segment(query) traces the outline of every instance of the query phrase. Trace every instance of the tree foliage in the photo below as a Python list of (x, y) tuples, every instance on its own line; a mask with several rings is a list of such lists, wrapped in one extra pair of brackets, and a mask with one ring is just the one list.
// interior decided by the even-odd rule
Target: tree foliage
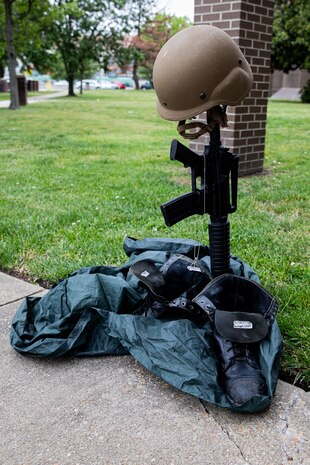
[[(8, 3), (12, 6), (12, 21), (14, 36), (13, 41), (15, 49), (15, 54), (26, 66), (32, 64), (41, 72), (51, 71), (66, 78), (69, 84), (69, 95), (74, 95), (73, 85), (75, 79), (85, 77), (85, 73), (91, 69), (94, 61), (99, 62), (101, 67), (106, 68), (113, 51), (119, 44), (121, 36), (128, 31), (127, 18), (123, 9), (130, 0), (0, 0), (0, 72), (3, 43), (2, 24), (3, 20), (2, 5)], [(30, 3), (32, 7), (27, 17), (21, 14)]]
[(48, 0), (0, 0), (0, 76), (4, 75), (4, 67), (8, 65), (10, 80), (10, 90), (11, 98), (10, 109), (19, 109), (19, 99), (17, 83), (16, 69), (18, 65), (17, 58), (22, 61), (25, 57), (26, 50), (36, 49), (40, 45), (39, 20), (43, 15), (48, 4)]
[(0, 0), (0, 64), (7, 65), (7, 49), (5, 29), (5, 3), (11, 3), (12, 21), (14, 29), (14, 47), (18, 58), (26, 67), (29, 62), (29, 57), (37, 48), (41, 46), (41, 35), (40, 31), (42, 27), (40, 23), (42, 17), (45, 15), (48, 8), (48, 0)]
[(5, 43), (5, 21), (4, 6), (4, 2), (3, 4), (0, 0), (0, 80), (4, 75), (4, 73), (5, 67), (7, 63), (7, 53)]
[[(100, 68), (107, 69), (111, 59), (116, 57), (119, 64), (125, 66), (130, 63), (133, 67), (133, 76), (138, 88), (138, 70), (145, 77), (151, 78), (153, 65), (157, 54), (162, 46), (173, 34), (190, 25), (188, 18), (178, 18), (163, 13), (154, 14), (157, 0), (0, 0), (0, 76), (2, 75), (8, 56), (12, 56), (10, 67), (10, 76), (14, 74), (18, 58), (26, 70), (35, 67), (40, 73), (49, 73), (67, 80), (69, 84), (69, 95), (74, 95), (74, 80), (84, 78), (94, 70), (94, 63), (98, 63)], [(11, 26), (11, 39), (6, 38), (5, 12), (10, 8)], [(8, 52), (8, 42), (11, 47), (11, 55)]]
[(148, 22), (141, 36), (143, 42), (142, 46), (145, 51), (145, 58), (142, 64), (145, 73), (151, 80), (152, 76), (153, 66), (157, 55), (161, 48), (166, 43), (168, 39), (181, 30), (191, 26), (191, 21), (186, 17), (176, 17), (176, 16), (163, 13), (157, 13), (151, 21)]
[(127, 13), (128, 23), (131, 34), (126, 37), (124, 41), (124, 46), (119, 48), (117, 55), (117, 61), (120, 66), (125, 67), (130, 63), (132, 64), (132, 68), (133, 80), (134, 80), (136, 89), (139, 89), (138, 68), (144, 59), (144, 53), (143, 48), (140, 47), (141, 39), (141, 34), (147, 23), (152, 15), (153, 10), (158, 0), (129, 0), (127, 6), (128, 8)]
[(179, 31), (191, 25), (190, 20), (186, 17), (178, 17), (164, 13), (156, 13), (147, 19), (144, 24), (139, 31), (140, 32), (126, 38), (124, 54), (118, 56), (118, 62), (120, 62), (120, 56), (123, 60), (123, 62), (129, 62), (135, 59), (138, 63), (140, 75), (151, 80), (153, 67), (157, 54), (166, 41), (173, 35)]
[(272, 68), (288, 72), (295, 69), (300, 68), (306, 69), (310, 71), (310, 0), (277, 0), (273, 28), (272, 51)]
[[(10, 80), (10, 90), (11, 98), (10, 109), (19, 109), (19, 100), (17, 79), (16, 72), (18, 51), (22, 50), (22, 45), (25, 41), (29, 41), (31, 37), (35, 37), (36, 26), (35, 28), (24, 27), (30, 15), (34, 10), (33, 5), (37, 0), (2, 0), (2, 3), (0, 11), (1, 16), (0, 23), (1, 28), (0, 35), (0, 40), (2, 44), (0, 47), (0, 54), (1, 66), (3, 69), (4, 57), (6, 54)], [(37, 1), (37, 5), (41, 5)]]
[[(45, 18), (43, 32), (45, 39), (44, 51), (49, 50), (49, 53), (57, 59), (60, 57), (64, 67), (65, 76), (69, 84), (69, 95), (74, 95), (73, 83), (76, 78), (83, 78), (86, 70), (91, 66), (92, 61), (97, 61), (101, 63), (101, 66), (106, 67), (111, 51), (115, 45), (123, 27), (123, 19), (122, 8), (125, 4), (125, 0), (55, 0), (49, 7), (48, 16)], [(45, 63), (46, 61), (41, 58), (41, 62)], [(39, 67), (39, 63), (34, 63)]]

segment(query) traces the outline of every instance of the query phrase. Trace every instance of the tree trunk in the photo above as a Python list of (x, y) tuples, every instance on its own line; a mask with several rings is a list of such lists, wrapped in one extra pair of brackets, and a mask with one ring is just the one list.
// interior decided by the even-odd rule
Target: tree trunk
[(76, 96), (76, 94), (74, 92), (74, 78), (70, 77), (67, 78), (69, 86), (68, 87), (68, 96)]
[(20, 109), (17, 78), (16, 71), (17, 62), (13, 38), (13, 31), (12, 8), (12, 4), (14, 0), (4, 0), (6, 21), (6, 39), (7, 49), (8, 63), (10, 82), (10, 92), (11, 102), (9, 108), (13, 110)]
[(79, 94), (82, 95), (83, 93), (83, 86), (84, 70), (82, 66), (81, 65), (80, 72), (80, 79)]
[(4, 77), (5, 68), (3, 63), (1, 61), (0, 63), (0, 79)]
[(138, 63), (136, 59), (135, 59), (133, 63), (133, 72), (132, 76), (135, 83), (135, 87), (137, 91), (138, 90), (140, 89), (138, 75), (137, 76)]

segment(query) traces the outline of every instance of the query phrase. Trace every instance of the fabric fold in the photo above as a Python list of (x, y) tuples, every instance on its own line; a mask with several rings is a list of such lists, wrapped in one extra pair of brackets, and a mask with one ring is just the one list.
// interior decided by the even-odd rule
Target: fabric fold
[[(125, 238), (124, 248), (129, 258), (125, 264), (119, 267), (97, 266), (77, 270), (65, 279), (60, 281), (42, 297), (27, 297), (20, 306), (12, 321), (10, 338), (12, 347), (21, 354), (29, 356), (49, 358), (69, 356), (93, 356), (130, 354), (148, 370), (168, 383), (182, 391), (223, 407), (242, 412), (255, 412), (263, 410), (269, 405), (274, 395), (278, 377), (282, 338), (276, 321), (270, 328), (267, 335), (260, 345), (259, 359), (267, 384), (268, 394), (264, 396), (257, 396), (241, 407), (233, 407), (229, 402), (219, 384), (218, 365), (213, 349), (213, 328), (210, 322), (200, 327), (188, 319), (162, 320), (134, 314), (135, 309), (144, 301), (147, 293), (137, 278), (129, 270), (133, 263), (142, 259), (150, 260), (159, 268), (174, 254), (182, 254), (192, 258), (199, 252), (199, 258), (210, 272), (209, 249), (195, 241), (184, 239), (147, 238), (142, 240)], [(259, 282), (257, 274), (245, 263), (237, 257), (231, 257), (231, 269), (234, 274)]]

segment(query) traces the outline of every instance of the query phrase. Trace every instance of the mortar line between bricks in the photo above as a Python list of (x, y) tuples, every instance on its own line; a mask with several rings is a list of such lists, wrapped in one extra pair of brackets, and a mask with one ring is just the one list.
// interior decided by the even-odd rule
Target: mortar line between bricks
[(32, 293), (26, 295), (22, 297), (9, 301), (5, 302), (4, 304), (0, 304), (0, 307), (3, 307), (10, 304), (23, 300), (27, 297), (42, 293), (44, 290), (43, 288), (42, 290), (36, 291)]
[(204, 408), (205, 412), (209, 415), (211, 415), (214, 420), (219, 427), (226, 436), (231, 443), (237, 448), (241, 456), (244, 461), (244, 465), (251, 465), (251, 464), (246, 458), (242, 450), (238, 444), (233, 440), (229, 433), (216, 419), (204, 404), (201, 400), (200, 401)]

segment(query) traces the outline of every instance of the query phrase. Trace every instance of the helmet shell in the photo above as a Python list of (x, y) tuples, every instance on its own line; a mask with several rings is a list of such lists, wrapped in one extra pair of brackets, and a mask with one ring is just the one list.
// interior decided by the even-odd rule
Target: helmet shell
[(216, 27), (208, 25), (196, 25), (183, 30), (171, 37), (162, 48), (158, 54), (154, 64), (153, 75), (154, 87), (158, 98), (157, 107), (159, 113), (162, 118), (175, 121), (187, 119), (197, 115), (219, 104), (234, 106), (240, 103), (250, 90), (253, 82), (253, 77), (251, 69), (241, 50), (228, 34)]

